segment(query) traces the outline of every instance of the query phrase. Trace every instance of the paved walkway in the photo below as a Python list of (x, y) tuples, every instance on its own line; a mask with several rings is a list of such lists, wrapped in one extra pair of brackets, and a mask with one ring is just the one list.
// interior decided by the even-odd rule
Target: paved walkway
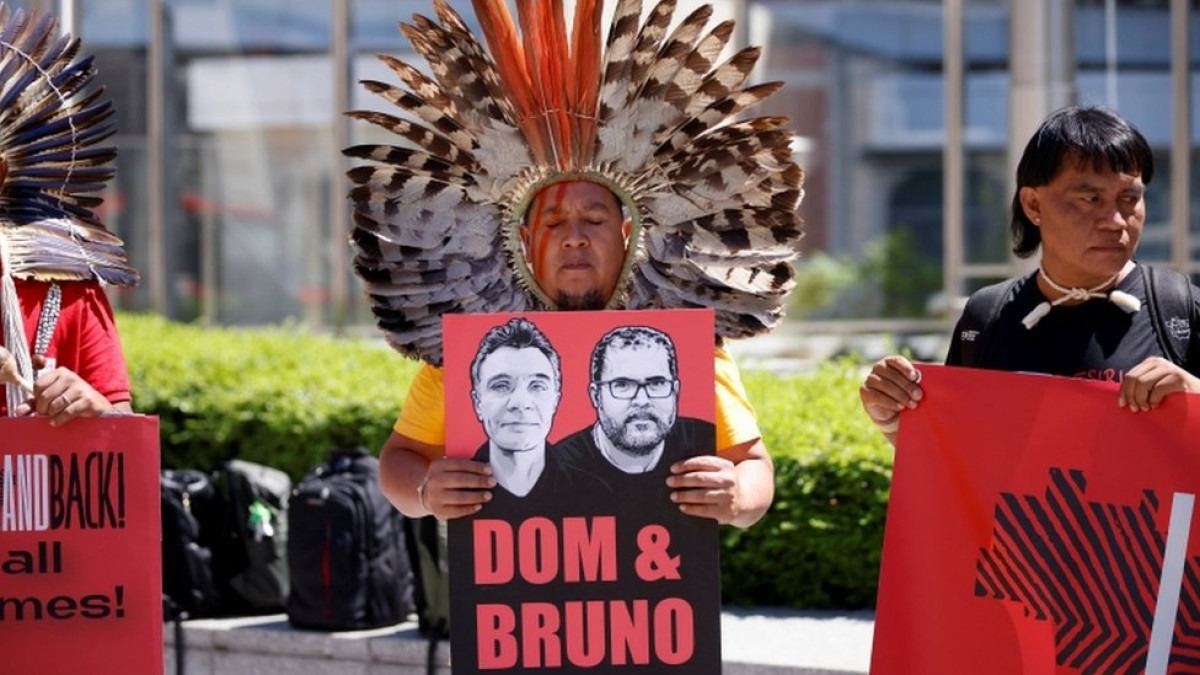
[(786, 674), (823, 675), (866, 674), (869, 669), (874, 620), (873, 612), (798, 611), (768, 608), (727, 608), (722, 613), (722, 656), (726, 675), (743, 674), (781, 675)]
[[(393, 675), (425, 675), (426, 643), (417, 636), (414, 623), (367, 631), (334, 633), (294, 630), (283, 615), (223, 619), (204, 619), (185, 622), (186, 675), (257, 675), (268, 671), (277, 675), (359, 675), (374, 673)], [(729, 608), (722, 612), (722, 675), (858, 675), (868, 673), (874, 616), (869, 612), (832, 612), (750, 608)], [(169, 624), (164, 629), (164, 659), (167, 675), (176, 675), (175, 635)], [(441, 643), (436, 660), (444, 665), (449, 659), (448, 643)], [(449, 668), (437, 668), (438, 675), (449, 675)]]

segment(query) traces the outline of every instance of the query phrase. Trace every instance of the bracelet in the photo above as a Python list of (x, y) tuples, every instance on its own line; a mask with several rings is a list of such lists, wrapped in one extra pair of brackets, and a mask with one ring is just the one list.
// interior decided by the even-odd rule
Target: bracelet
[(425, 488), (428, 481), (428, 474), (425, 475), (416, 488), (419, 503), (423, 509), (432, 514), (432, 510), (425, 504)]

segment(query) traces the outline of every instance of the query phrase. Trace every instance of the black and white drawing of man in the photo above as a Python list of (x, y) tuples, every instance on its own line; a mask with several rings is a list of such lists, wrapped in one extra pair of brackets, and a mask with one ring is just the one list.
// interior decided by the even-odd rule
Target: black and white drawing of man
[[(558, 446), (560, 460), (571, 473), (597, 479), (612, 490), (641, 486), (658, 490), (667, 498), (667, 479), (671, 474), (671, 466), (695, 455), (713, 453), (715, 445), (714, 428), (708, 421), (678, 416), (679, 396), (681, 388), (675, 346), (667, 333), (647, 326), (625, 326), (614, 329), (602, 337), (593, 350), (590, 368), (589, 398), (596, 412), (596, 423), (563, 439)], [(631, 483), (632, 476), (644, 477)]]
[(488, 438), (475, 455), (474, 460), (488, 463), (499, 486), (512, 496), (524, 498), (550, 487), (551, 479), (541, 480), (543, 475), (552, 476), (556, 473), (552, 453), (548, 451), (547, 440), (561, 397), (562, 384), (560, 358), (546, 337), (532, 322), (522, 318), (515, 318), (490, 330), (483, 338), (471, 365), (471, 397), (475, 413)]

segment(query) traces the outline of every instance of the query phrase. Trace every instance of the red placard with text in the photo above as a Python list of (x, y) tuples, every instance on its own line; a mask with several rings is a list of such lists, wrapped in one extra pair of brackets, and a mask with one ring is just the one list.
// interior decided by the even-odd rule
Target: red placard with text
[(717, 524), (713, 520), (686, 516), (671, 501), (666, 479), (671, 465), (694, 455), (715, 453), (713, 313), (705, 310), (458, 315), (446, 317), (445, 395), (447, 416), (446, 455), (488, 462), (500, 483), (478, 514), (449, 521), (452, 662), (456, 674), (503, 671), (604, 672), (673, 672), (701, 675), (721, 673)]
[(885, 535), (871, 672), (878, 675), (927, 673), (1024, 674), (1125, 672), (1200, 673), (1200, 516), (1194, 498), (1200, 491), (1200, 395), (1172, 393), (1157, 410), (1135, 413), (1117, 406), (1117, 388), (1112, 383), (922, 365), (925, 399), (916, 410), (903, 413)]
[(76, 420), (56, 429), (44, 418), (0, 418), (0, 672), (16, 675), (74, 675), (84, 673), (158, 674), (163, 672), (158, 421), (155, 417), (116, 416)]

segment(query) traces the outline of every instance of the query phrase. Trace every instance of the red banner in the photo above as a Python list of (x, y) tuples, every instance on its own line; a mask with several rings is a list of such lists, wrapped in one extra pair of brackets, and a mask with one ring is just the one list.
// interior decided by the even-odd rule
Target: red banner
[(108, 672), (141, 675), (163, 672), (158, 421), (154, 417), (125, 416), (78, 420), (54, 429), (45, 418), (0, 419), (0, 672), (16, 675), (71, 675)]
[[(717, 522), (683, 514), (671, 500), (666, 480), (671, 465), (688, 457), (715, 452), (713, 313), (705, 309), (663, 312), (624, 311), (454, 315), (446, 318), (445, 390), (447, 417), (447, 455), (488, 461), (499, 483), (478, 514), (449, 521), (452, 659), (456, 675), (489, 672), (619, 673), (640, 672), (718, 675), (721, 667)], [(622, 457), (640, 462), (632, 469), (617, 468)]]
[(1195, 495), (1200, 492), (1200, 395), (1171, 394), (1157, 411), (1134, 413), (1117, 405), (1116, 385), (1072, 379), (923, 365), (924, 403), (903, 415), (885, 536), (871, 671), (875, 675), (943, 673), (1013, 674), (1125, 672), (1200, 673), (1200, 517), (1195, 508)]

